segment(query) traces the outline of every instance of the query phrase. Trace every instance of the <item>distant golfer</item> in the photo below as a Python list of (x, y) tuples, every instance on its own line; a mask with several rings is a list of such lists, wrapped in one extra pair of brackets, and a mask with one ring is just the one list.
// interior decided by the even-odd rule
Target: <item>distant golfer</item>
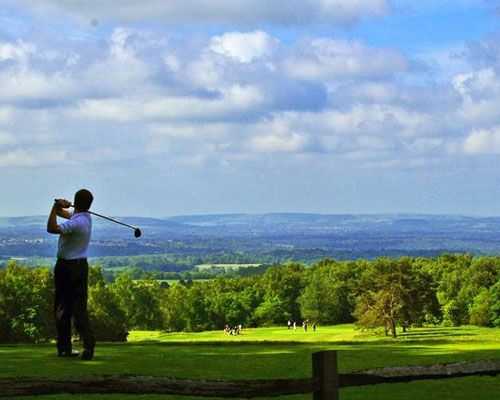
[[(57, 333), (57, 354), (61, 357), (77, 357), (79, 353), (72, 350), (71, 333), (71, 327), (72, 319), (83, 343), (84, 350), (81, 355), (81, 360), (91, 360), (94, 354), (95, 340), (89, 322), (87, 307), (88, 277), (88, 268), (87, 257), (92, 225), (91, 217), (88, 211), (94, 199), (90, 191), (83, 189), (76, 192), (74, 199), (74, 213), (67, 209), (71, 207), (70, 201), (62, 199), (55, 200), (47, 222), (47, 232), (60, 235), (58, 245), (57, 260), (54, 271), (55, 279), (55, 303), (54, 307)], [(68, 220), (58, 226), (57, 216)]]

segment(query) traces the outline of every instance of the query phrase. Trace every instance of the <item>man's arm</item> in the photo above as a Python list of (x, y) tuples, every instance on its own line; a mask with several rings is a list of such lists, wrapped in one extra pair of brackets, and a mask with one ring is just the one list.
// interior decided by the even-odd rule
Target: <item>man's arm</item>
[(60, 208), (61, 209), (56, 209), (56, 212), (57, 216), (62, 218), (69, 219), (72, 217), (72, 213), (66, 209)]
[(57, 199), (54, 203), (48, 218), (47, 225), (47, 232), (54, 234), (61, 234), (62, 231), (57, 223), (57, 217), (58, 215), (69, 218), (71, 217), (68, 211), (67, 211), (62, 208), (66, 208), (70, 206), (70, 204), (67, 200)]

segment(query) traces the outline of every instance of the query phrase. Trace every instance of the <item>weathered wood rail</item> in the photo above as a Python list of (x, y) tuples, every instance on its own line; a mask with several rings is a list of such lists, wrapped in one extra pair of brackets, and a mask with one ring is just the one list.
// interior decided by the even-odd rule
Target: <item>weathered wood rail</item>
[(239, 381), (211, 380), (196, 380), (161, 377), (133, 376), (110, 376), (88, 377), (76, 379), (8, 378), (0, 379), (0, 398), (12, 398), (20, 396), (58, 394), (64, 393), (75, 394), (168, 394), (212, 397), (250, 398), (312, 393), (315, 400), (339, 400), (339, 388), (387, 383), (397, 383), (421, 380), (453, 378), (481, 375), (495, 376), (500, 374), (500, 360), (455, 363), (426, 366), (386, 368), (341, 374), (337, 371), (337, 351), (324, 351), (312, 354), (313, 377), (308, 379), (243, 380)]

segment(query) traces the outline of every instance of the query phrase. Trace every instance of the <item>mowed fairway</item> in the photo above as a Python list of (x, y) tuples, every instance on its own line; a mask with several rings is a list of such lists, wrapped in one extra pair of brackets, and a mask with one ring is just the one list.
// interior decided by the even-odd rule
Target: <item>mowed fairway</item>
[[(339, 367), (342, 372), (385, 366), (417, 365), (470, 360), (491, 359), (500, 359), (500, 329), (467, 327), (455, 328), (424, 328), (414, 329), (396, 339), (382, 337), (358, 331), (351, 324), (332, 327), (320, 327), (317, 332), (304, 332), (299, 328), (295, 331), (284, 328), (265, 328), (244, 330), (242, 335), (234, 337), (218, 332), (186, 333), (168, 334), (160, 332), (131, 332), (129, 344), (109, 344), (99, 343), (95, 360), (85, 363), (77, 360), (59, 359), (55, 357), (53, 345), (0, 345), (0, 377), (27, 376), (69, 378), (88, 375), (121, 374), (168, 376), (191, 378), (251, 379), (256, 378), (296, 378), (311, 376), (311, 353), (323, 349), (335, 349), (339, 351)], [(494, 377), (477, 377), (341, 389), (341, 399), (463, 399), (485, 400), (500, 398), (500, 376)], [(35, 397), (44, 400), (109, 399), (190, 399), (178, 396), (70, 395)], [(287, 399), (311, 399), (307, 396), (288, 396)]]

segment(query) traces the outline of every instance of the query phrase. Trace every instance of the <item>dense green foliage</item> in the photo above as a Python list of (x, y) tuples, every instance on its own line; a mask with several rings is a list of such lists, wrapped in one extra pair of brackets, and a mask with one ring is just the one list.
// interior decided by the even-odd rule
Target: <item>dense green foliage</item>
[[(386, 333), (396, 336), (398, 326), (403, 329), (426, 324), (500, 326), (500, 257), (473, 257), (469, 255), (444, 255), (434, 259), (405, 257), (398, 259), (381, 258), (373, 261), (362, 260), (343, 262), (324, 260), (310, 267), (295, 263), (269, 267), (263, 274), (236, 278), (219, 278), (203, 282), (189, 281), (171, 285), (153, 279), (135, 280), (128, 274), (121, 274), (111, 283), (104, 281), (101, 268), (92, 268), (90, 279), (89, 306), (91, 317), (99, 338), (107, 340), (124, 340), (131, 329), (175, 331), (195, 331), (220, 329), (227, 325), (260, 326), (286, 324), (288, 320), (300, 322), (306, 320), (324, 325), (356, 321), (362, 328), (384, 328)], [(0, 340), (4, 342), (21, 341), (39, 341), (52, 337), (52, 277), (48, 269), (27, 269), (12, 263), (0, 271)]]

